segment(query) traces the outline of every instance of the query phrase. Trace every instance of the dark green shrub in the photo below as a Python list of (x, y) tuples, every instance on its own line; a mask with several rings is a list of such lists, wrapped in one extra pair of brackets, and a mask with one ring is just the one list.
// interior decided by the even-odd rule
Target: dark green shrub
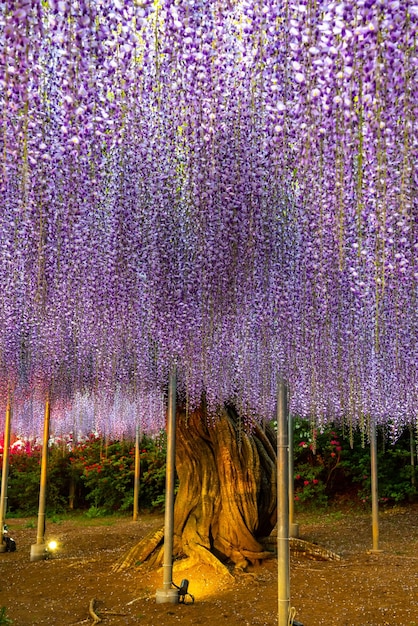
[[(334, 426), (318, 431), (313, 430), (307, 420), (296, 419), (294, 426), (294, 456), (295, 500), (301, 503), (319, 505), (345, 496), (363, 503), (369, 503), (371, 496), (371, 487), (370, 446), (359, 429), (355, 429), (351, 434), (351, 442), (345, 437), (342, 429)], [(417, 496), (417, 469), (411, 466), (410, 440), (409, 429), (405, 430), (395, 443), (388, 445), (386, 433), (378, 428), (378, 489), (380, 502), (390, 504), (403, 502)]]
[(30, 454), (23, 452), (10, 455), (9, 468), (8, 493), (8, 511), (14, 513), (19, 513), (25, 516), (34, 514), (38, 511), (39, 495), (40, 471), (40, 454), (39, 450), (35, 450)]
[[(63, 512), (69, 508), (88, 509), (96, 515), (118, 510), (123, 511), (133, 508), (134, 459), (135, 453), (134, 442), (106, 441), (102, 438), (92, 435), (88, 440), (69, 446), (68, 443), (52, 444), (49, 449), (47, 491), (47, 514), (51, 515)], [(26, 515), (34, 515), (38, 512), (41, 462), (41, 449), (37, 446), (31, 448), (27, 446), (22, 450), (18, 450), (10, 455), (9, 470), (8, 513)], [(144, 509), (159, 507), (164, 503), (166, 443), (164, 433), (155, 438), (143, 437), (140, 443), (141, 457), (141, 468), (139, 498), (139, 506)]]
[[(39, 492), (41, 465), (41, 449), (37, 446), (29, 450), (19, 451), (10, 455), (9, 466), (8, 495), (8, 510), (13, 513), (19, 513), (23, 515), (32, 515), (37, 513), (39, 502)], [(49, 449), (47, 480), (46, 510), (48, 514), (61, 512), (67, 508), (69, 481), (69, 458), (66, 449), (61, 446), (54, 445)]]
[(145, 448), (141, 461), (140, 503), (144, 508), (163, 508), (165, 501), (166, 456), (166, 434), (162, 433), (156, 440), (149, 441)]
[[(378, 429), (377, 438), (378, 490), (380, 502), (389, 504), (400, 503), (417, 497), (417, 490), (418, 478), (417, 469), (411, 465), (410, 438), (409, 429), (405, 429), (399, 438), (392, 444), (387, 444), (387, 437), (382, 429)], [(347, 451), (345, 458), (342, 464), (347, 477), (358, 487), (358, 496), (363, 503), (370, 502), (371, 490), (370, 447), (367, 442), (363, 446), (360, 432), (354, 432), (353, 447)]]

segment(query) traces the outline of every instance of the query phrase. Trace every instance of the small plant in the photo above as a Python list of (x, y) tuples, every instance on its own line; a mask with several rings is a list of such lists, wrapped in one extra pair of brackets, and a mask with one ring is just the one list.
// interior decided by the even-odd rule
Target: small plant
[(33, 529), (35, 528), (35, 524), (34, 520), (30, 519), (26, 521), (24, 527), (28, 529)]
[(6, 614), (7, 610), (6, 607), (1, 607), (0, 610), (0, 626), (5, 626), (13, 624), (13, 621), (9, 618), (8, 618)]
[(105, 509), (100, 507), (92, 506), (85, 512), (85, 516), (90, 519), (92, 519), (102, 517), (108, 515), (108, 511)]

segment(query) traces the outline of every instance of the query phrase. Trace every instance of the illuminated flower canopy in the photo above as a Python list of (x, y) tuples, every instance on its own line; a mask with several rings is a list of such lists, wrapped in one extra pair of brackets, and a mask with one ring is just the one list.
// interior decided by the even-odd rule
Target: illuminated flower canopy
[[(75, 397), (102, 397), (114, 408), (122, 396), (142, 413), (165, 388), (172, 362), (178, 364), (180, 392), (190, 407), (198, 403), (204, 390), (211, 410), (224, 401), (234, 401), (248, 417), (271, 418), (279, 376), (290, 382), (292, 411), (319, 419), (363, 420), (366, 415), (399, 423), (415, 419), (418, 396), (418, 257), (418, 142), (417, 37), (418, 5), (415, 0), (291, 1), (220, 0), (70, 1), (13, 0), (0, 3), (0, 93), (2, 166), (0, 204), (0, 371), (4, 398), (9, 387), (22, 404), (51, 390), (57, 406), (73, 406)], [(104, 430), (118, 431), (117, 421), (109, 417)]]

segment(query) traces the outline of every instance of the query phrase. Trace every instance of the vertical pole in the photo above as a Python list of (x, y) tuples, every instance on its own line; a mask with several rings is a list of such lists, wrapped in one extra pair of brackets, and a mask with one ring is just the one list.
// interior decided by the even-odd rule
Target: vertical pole
[(372, 510), (372, 541), (373, 545), (372, 552), (380, 552), (379, 547), (379, 521), (378, 498), (378, 487), (377, 464), (377, 450), (376, 429), (375, 420), (371, 417), (370, 426), (370, 441), (371, 463), (371, 488)]
[(43, 443), (41, 463), (40, 491), (39, 500), (38, 520), (37, 531), (37, 539), (36, 544), (44, 544), (45, 528), (46, 492), (47, 482), (48, 446), (49, 438), (50, 405), (49, 399), (47, 399), (45, 406), (44, 422)]
[(415, 469), (415, 446), (413, 429), (412, 422), (409, 426), (410, 434), (410, 447), (411, 469), (411, 484), (414, 488), (416, 484)]
[(6, 545), (3, 541), (3, 529), (5, 522), (7, 507), (8, 474), (9, 468), (10, 440), (11, 418), (11, 407), (10, 398), (8, 397), (5, 417), (4, 440), (3, 452), (2, 473), (0, 499), (0, 552), (5, 552), (6, 548)]
[[(70, 510), (74, 510), (75, 501), (76, 497), (76, 484), (75, 477), (72, 472), (70, 477), (69, 494), (69, 506)], [(78, 436), (76, 423), (74, 417), (73, 431), (73, 435), (71, 441), (71, 449), (72, 451), (76, 448)]]
[(139, 425), (136, 426), (135, 449), (135, 457), (134, 480), (134, 486), (133, 517), (133, 521), (138, 521), (139, 494), (140, 472), (140, 461), (139, 438)]
[(278, 513), (277, 534), (278, 572), (278, 626), (288, 626), (290, 605), (290, 561), (289, 538), (289, 456), (288, 403), (288, 391), (285, 383), (280, 381), (278, 390), (277, 409), (277, 500)]
[(48, 453), (49, 432), (50, 414), (50, 401), (48, 397), (45, 404), (43, 440), (41, 463), (40, 488), (39, 497), (37, 532), (36, 544), (31, 546), (31, 551), (30, 560), (33, 561), (44, 559), (46, 554), (44, 542), (45, 538), (46, 500), (47, 475)]
[(173, 365), (170, 375), (168, 403), (167, 426), (167, 450), (166, 473), (165, 510), (164, 539), (163, 576), (163, 588), (158, 590), (156, 594), (156, 603), (178, 603), (178, 590), (172, 587), (173, 551), (174, 517), (174, 497), (175, 475), (175, 448), (176, 426), (176, 367)]
[(289, 444), (288, 449), (289, 447), (289, 537), (299, 537), (299, 525), (295, 523), (294, 518), (294, 444), (293, 417), (289, 412), (288, 418)]

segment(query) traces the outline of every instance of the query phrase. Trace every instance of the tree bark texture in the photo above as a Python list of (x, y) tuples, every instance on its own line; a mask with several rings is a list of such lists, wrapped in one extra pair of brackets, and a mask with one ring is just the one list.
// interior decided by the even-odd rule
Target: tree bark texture
[[(274, 555), (274, 550), (263, 548), (262, 539), (270, 534), (276, 523), (277, 516), (276, 435), (270, 426), (254, 425), (251, 431), (245, 428), (233, 407), (225, 407), (213, 422), (209, 423), (204, 407), (187, 415), (185, 411), (179, 410), (177, 414), (176, 431), (176, 468), (179, 480), (179, 486), (174, 509), (174, 535), (173, 550), (175, 558), (187, 556), (187, 566), (193, 566), (195, 562), (204, 562), (211, 565), (219, 574), (230, 575), (227, 563), (240, 569)], [(163, 558), (163, 529), (144, 538), (113, 566), (113, 571), (118, 572), (137, 564), (161, 565)]]
[[(276, 434), (270, 426), (255, 425), (250, 432), (244, 428), (234, 408), (227, 406), (213, 423), (209, 425), (205, 412), (201, 409), (188, 415), (183, 411), (178, 411), (176, 433), (176, 467), (179, 479), (179, 489), (175, 500), (174, 523), (174, 557), (190, 557), (184, 561), (187, 567), (193, 566), (195, 562), (206, 562), (222, 575), (231, 575), (225, 564), (231, 564), (240, 569), (274, 555), (276, 550), (277, 536), (272, 533), (277, 520)], [(164, 528), (150, 533), (113, 565), (113, 571), (117, 572), (142, 563), (154, 566), (162, 565)], [(298, 539), (290, 539), (290, 549), (314, 559), (341, 560), (340, 556), (320, 546)]]
[(255, 425), (250, 432), (245, 429), (233, 407), (226, 407), (213, 423), (209, 424), (203, 410), (196, 411), (187, 416), (180, 411), (177, 418), (176, 467), (179, 479), (179, 488), (175, 503), (174, 549), (176, 554), (184, 554), (194, 559), (209, 561), (216, 566), (220, 561), (233, 563), (237, 568), (245, 568), (248, 563), (254, 563), (272, 555), (263, 548), (258, 539), (269, 535), (275, 525), (277, 516), (276, 457), (276, 437), (274, 431), (268, 426)]

